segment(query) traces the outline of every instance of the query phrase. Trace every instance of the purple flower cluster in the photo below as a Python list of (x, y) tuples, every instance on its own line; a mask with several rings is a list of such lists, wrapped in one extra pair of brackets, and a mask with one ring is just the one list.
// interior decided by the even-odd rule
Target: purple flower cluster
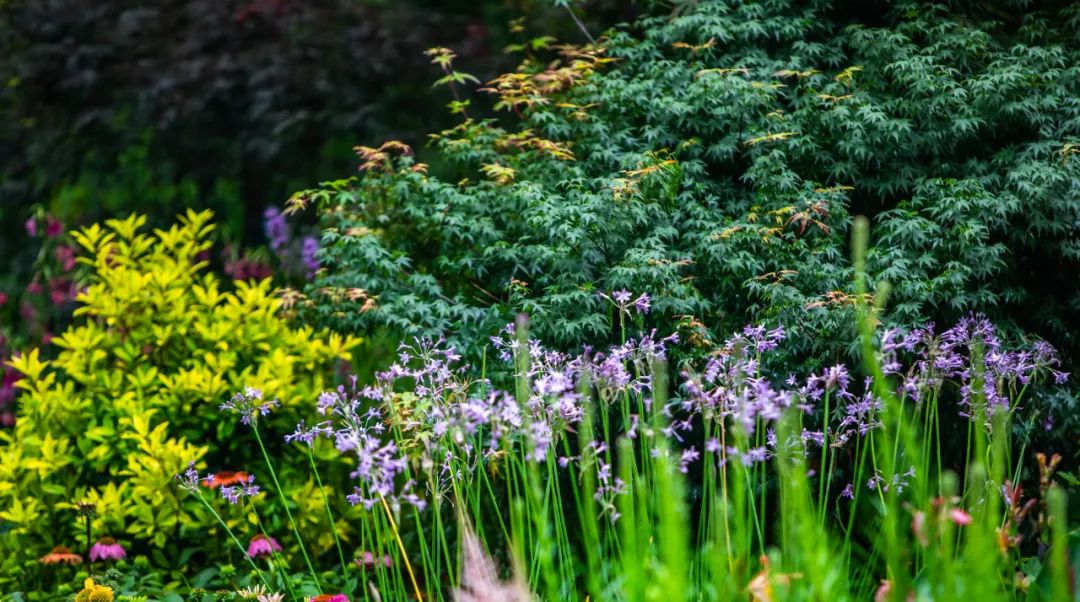
[(313, 275), (319, 269), (320, 265), (317, 256), (320, 248), (318, 239), (312, 236), (306, 236), (302, 239), (300, 252), (301, 262), (307, 271), (309, 277)]
[(245, 482), (234, 486), (220, 486), (220, 492), (221, 496), (232, 504), (238, 504), (242, 498), (251, 498), (257, 495), (260, 491), (259, 486), (254, 484), (255, 476), (250, 474)]
[(237, 393), (231, 398), (220, 406), (221, 411), (228, 411), (240, 415), (242, 424), (250, 426), (261, 416), (268, 415), (272, 410), (280, 405), (279, 400), (263, 400), (263, 391), (250, 387), (245, 387), (244, 391)]
[(274, 254), (293, 272), (301, 272), (309, 278), (313, 276), (320, 266), (318, 255), (320, 247), (318, 237), (307, 235), (294, 241), (291, 231), (284, 214), (275, 207), (269, 207), (264, 213), (264, 230), (270, 247)]
[(318, 435), (332, 438), (339, 452), (355, 454), (358, 460), (356, 468), (349, 476), (358, 482), (347, 499), (352, 504), (370, 509), (383, 500), (399, 509), (403, 501), (421, 509), (425, 504), (412, 490), (415, 484), (410, 478), (400, 487), (396, 486), (399, 478), (408, 473), (408, 460), (400, 452), (394, 439), (388, 436), (380, 408), (371, 402), (381, 400), (381, 395), (373, 387), (358, 388), (354, 377), (349, 388), (342, 386), (335, 391), (322, 392), (318, 400), (319, 412), (332, 418), (308, 429), (301, 423), (293, 434), (285, 437), (288, 442), (301, 441), (310, 445)]
[[(1069, 374), (1060, 370), (1060, 361), (1054, 348), (1044, 341), (1037, 341), (1028, 347), (1012, 350), (1005, 349), (995, 326), (982, 315), (970, 315), (939, 335), (935, 335), (933, 323), (903, 335), (898, 329), (883, 332), (880, 348), (882, 366), (886, 374), (899, 376), (901, 380), (899, 395), (920, 402), (925, 392), (939, 390), (946, 381), (956, 381), (959, 386), (961, 415), (974, 420), (979, 409), (988, 419), (998, 412), (1016, 410), (1025, 387), (1040, 376), (1049, 376), (1057, 385), (1066, 382)], [(914, 360), (905, 372), (898, 356), (902, 353), (912, 356)]]
[[(780, 420), (786, 410), (794, 406), (799, 398), (798, 392), (775, 388), (767, 379), (760, 376), (759, 362), (762, 354), (776, 348), (786, 335), (781, 328), (769, 331), (762, 327), (747, 327), (740, 333), (726, 341), (716, 356), (709, 359), (701, 374), (683, 371), (683, 385), (686, 395), (679, 403), (681, 410), (688, 416), (719, 423), (729, 418), (741, 427), (745, 435), (752, 436), (758, 427)], [(768, 452), (762, 449), (739, 454), (746, 463), (766, 459)], [(691, 422), (687, 419), (682, 422), (688, 431)]]
[(285, 216), (280, 210), (275, 207), (269, 207), (264, 213), (264, 229), (271, 248), (274, 252), (280, 254), (287, 246), (290, 240), (289, 231)]
[[(567, 440), (590, 412), (589, 404), (598, 403), (599, 413), (620, 402), (623, 427), (611, 435), (631, 438), (643, 451), (656, 455), (665, 453), (657, 438), (662, 436), (681, 444), (673, 460), (684, 474), (698, 461), (755, 465), (782, 454), (815, 452), (840, 447), (881, 427), (882, 403), (866, 378), (860, 390), (845, 365), (834, 365), (800, 380), (792, 375), (782, 385), (771, 382), (762, 366), (788, 335), (783, 329), (749, 325), (726, 341), (699, 369), (683, 369), (677, 397), (663, 407), (652, 408), (655, 364), (665, 359), (675, 336), (661, 338), (653, 331), (601, 351), (587, 347), (575, 355), (547, 349), (537, 340), (522, 340), (515, 325), (509, 325), (490, 341), (519, 384), (515, 393), (501, 390), (485, 379), (478, 379), (454, 348), (441, 340), (418, 340), (398, 348), (398, 361), (376, 375), (375, 384), (361, 387), (356, 381), (320, 395), (317, 407), (326, 420), (309, 427), (302, 422), (285, 441), (312, 444), (320, 435), (333, 440), (338, 450), (356, 455), (355, 488), (348, 501), (370, 508), (383, 499), (399, 508), (404, 502), (422, 508), (425, 502), (415, 493), (417, 475), (424, 475), (429, 493), (438, 496), (456, 479), (465, 478), (510, 451), (534, 462), (555, 461), (563, 470), (576, 463), (581, 471), (596, 471), (596, 499), (610, 520), (618, 519), (615, 500), (626, 487), (612, 472), (611, 452), (606, 441), (595, 441), (571, 456), (574, 439)], [(907, 333), (884, 331), (879, 348), (884, 371), (896, 379), (898, 396), (918, 402), (929, 391), (955, 382), (965, 416), (982, 395), (988, 408), (1011, 408), (1023, 386), (1044, 374), (1061, 383), (1066, 377), (1052, 348), (1041, 342), (1020, 350), (1005, 350), (992, 324), (973, 316), (937, 337), (930, 326)], [(786, 413), (803, 412), (816, 425), (778, 442), (775, 425)], [(875, 474), (866, 484), (871, 489), (903, 489), (913, 472), (898, 475)], [(687, 440), (700, 424), (710, 433), (728, 433), (726, 442), (710, 436), (700, 444)], [(624, 311), (639, 303), (631, 294), (619, 290), (609, 298)], [(243, 415), (254, 417), (258, 409), (245, 394), (233, 403)], [(855, 484), (847, 484), (840, 496), (852, 498)], [(665, 417), (659, 426), (651, 420), (656, 415)]]
[(184, 473), (175, 475), (176, 480), (179, 487), (184, 490), (194, 494), (199, 494), (199, 489), (201, 478), (195, 468), (195, 462), (190, 462)]
[(633, 313), (644, 314), (648, 313), (651, 308), (651, 299), (648, 294), (642, 293), (635, 298), (632, 293), (626, 290), (613, 291), (610, 295), (602, 292), (597, 294), (599, 297), (608, 301), (615, 305), (619, 312), (624, 315), (629, 315)]

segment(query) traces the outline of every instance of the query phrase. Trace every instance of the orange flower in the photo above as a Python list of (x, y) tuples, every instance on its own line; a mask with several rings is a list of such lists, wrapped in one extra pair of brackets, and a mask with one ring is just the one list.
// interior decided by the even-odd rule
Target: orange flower
[(204, 479), (202, 484), (206, 487), (212, 489), (222, 486), (229, 486), (241, 483), (247, 483), (249, 477), (248, 473), (241, 471), (236, 472), (230, 471), (221, 471)]
[(62, 546), (56, 546), (46, 555), (38, 560), (43, 564), (59, 564), (61, 563), (74, 565), (82, 562), (82, 557), (72, 552), (69, 548)]
[(755, 575), (747, 586), (747, 590), (750, 594), (752, 602), (775, 602), (776, 598), (774, 592), (773, 583), (786, 586), (794, 579), (798, 579), (802, 577), (802, 573), (782, 574), (770, 575), (770, 561), (768, 557), (763, 555), (759, 558), (762, 566), (761, 571)]

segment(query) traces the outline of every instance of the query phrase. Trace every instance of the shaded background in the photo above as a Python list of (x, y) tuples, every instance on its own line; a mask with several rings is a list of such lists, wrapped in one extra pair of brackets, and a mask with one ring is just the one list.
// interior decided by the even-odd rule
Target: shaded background
[[(459, 54), (458, 68), (485, 79), (514, 64), (502, 48), (536, 31), (575, 43), (583, 37), (566, 10), (546, 1), (506, 0), (242, 0), (141, 1), (1, 0), (0, 5), (0, 179), (0, 289), (10, 297), (24, 290), (41, 247), (28, 237), (23, 223), (37, 208), (69, 227), (135, 211), (149, 213), (153, 223), (164, 224), (184, 207), (215, 209), (225, 239), (247, 246), (263, 242), (261, 218), (264, 207), (281, 204), (292, 191), (351, 171), (356, 162), (350, 147), (395, 138), (421, 148), (427, 134), (451, 123), (446, 90), (430, 88), (441, 74), (422, 52), (432, 46), (448, 46)], [(583, 4), (582, 16), (595, 32), (634, 15), (632, 3), (601, 0)], [(517, 19), (528, 32), (511, 31), (512, 19)]]
[[(265, 210), (281, 206), (293, 191), (356, 171), (352, 146), (399, 138), (423, 154), (427, 134), (453, 124), (447, 89), (431, 87), (442, 74), (423, 53), (426, 48), (445, 45), (460, 55), (455, 67), (486, 80), (516, 64), (503, 48), (541, 34), (576, 43), (584, 37), (567, 9), (549, 0), (104, 0), (0, 0), (0, 429), (14, 424), (15, 372), (2, 366), (13, 352), (46, 343), (69, 322), (76, 294), (75, 248), (60, 233), (98, 221), (135, 212), (149, 215), (150, 226), (168, 226), (184, 208), (211, 208), (217, 215), (219, 244), (209, 258), (213, 267), (235, 277), (275, 275), (293, 282), (306, 279), (301, 248), (288, 250), (296, 265), (289, 266), (267, 238)], [(612, 24), (632, 19), (640, 6), (627, 0), (595, 0), (578, 4), (578, 15), (595, 34)], [(303, 234), (303, 223), (290, 225), (293, 234)], [(472, 113), (484, 117), (482, 105)]]

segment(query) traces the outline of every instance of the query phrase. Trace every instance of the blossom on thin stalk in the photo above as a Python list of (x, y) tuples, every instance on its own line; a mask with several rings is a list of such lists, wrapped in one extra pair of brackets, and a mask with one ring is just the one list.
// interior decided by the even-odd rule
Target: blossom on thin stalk
[(220, 495), (230, 503), (235, 505), (240, 502), (242, 498), (251, 498), (259, 494), (260, 490), (259, 486), (254, 484), (255, 479), (255, 475), (249, 475), (244, 483), (231, 486), (222, 486), (220, 489)]
[(264, 400), (262, 391), (251, 387), (245, 387), (243, 391), (237, 393), (231, 398), (220, 406), (220, 410), (235, 413), (241, 416), (241, 421), (244, 425), (251, 426), (259, 417), (268, 415), (272, 410), (280, 405), (279, 400)]

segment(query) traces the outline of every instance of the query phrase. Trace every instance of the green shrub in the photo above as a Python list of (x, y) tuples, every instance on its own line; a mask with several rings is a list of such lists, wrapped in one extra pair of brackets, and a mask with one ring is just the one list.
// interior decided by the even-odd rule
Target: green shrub
[[(1080, 271), (1080, 246), (1075, 227), (1080, 215), (1080, 47), (1076, 34), (1080, 11), (1076, 3), (1038, 2), (1029, 10), (904, 2), (872, 17), (855, 2), (690, 2), (678, 11), (611, 31), (594, 47), (564, 47), (553, 63), (545, 56), (527, 57), (518, 70), (485, 85), (499, 108), (515, 113), (509, 120), (470, 120), (430, 138), (439, 162), (454, 169), (430, 174), (396, 144), (359, 149), (364, 175), (296, 194), (293, 207), (319, 206), (323, 215), (326, 270), (310, 290), (304, 316), (313, 323), (351, 331), (380, 326), (400, 334), (461, 333), (460, 341), (482, 340), (519, 311), (532, 315), (537, 335), (567, 348), (611, 331), (611, 308), (595, 293), (623, 288), (652, 295), (654, 324), (704, 324), (712, 334), (759, 322), (782, 323), (797, 336), (793, 355), (820, 363), (850, 351), (852, 291), (846, 237), (852, 215), (867, 214), (875, 225), (869, 258), (872, 281), (892, 283), (887, 322), (950, 321), (970, 311), (983, 311), (1006, 329), (1036, 331), (1075, 358), (1080, 288), (1055, 276)], [(357, 312), (358, 289), (371, 299), (372, 311)]]
[(78, 260), (89, 269), (85, 288), (79, 295), (76, 322), (52, 342), (60, 350), (55, 360), (43, 360), (37, 349), (15, 358), (10, 364), (24, 375), (15, 430), (0, 435), (0, 523), (5, 531), (0, 575), (13, 576), (56, 543), (82, 549), (82, 525), (72, 508), (77, 501), (97, 504), (93, 533), (109, 533), (128, 544), (160, 548), (171, 542), (171, 554), (177, 554), (188, 529), (208, 524), (195, 506), (182, 503), (171, 483), (192, 460), (214, 469), (251, 470), (259, 452), (233, 441), (234, 423), (219, 419), (219, 405), (245, 386), (258, 387), (281, 401), (284, 410), (276, 417), (285, 426), (329, 384), (335, 362), (346, 360), (357, 339), (291, 326), (279, 316), (282, 303), (269, 282), (235, 282), (235, 290), (225, 291), (219, 277), (207, 272), (199, 255), (210, 247), (211, 213), (189, 211), (168, 231), (140, 232), (144, 216), (109, 221), (73, 234), (86, 255)]

